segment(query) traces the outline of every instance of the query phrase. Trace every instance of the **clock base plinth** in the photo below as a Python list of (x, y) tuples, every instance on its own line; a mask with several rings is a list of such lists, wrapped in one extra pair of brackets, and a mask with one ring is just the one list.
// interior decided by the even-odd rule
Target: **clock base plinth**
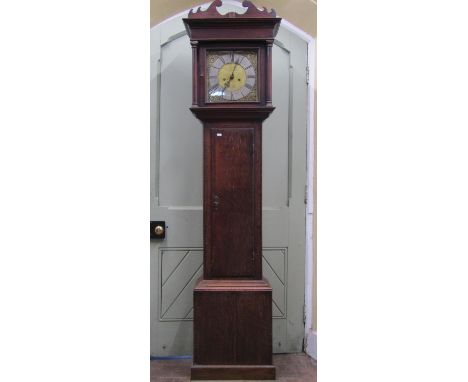
[(240, 280), (225, 279), (221, 280), (200, 280), (194, 289), (194, 365), (192, 369), (192, 379), (275, 379), (275, 368), (272, 363), (272, 289), (266, 280)]
[(191, 380), (275, 380), (276, 376), (276, 367), (271, 365), (193, 365), (191, 369)]

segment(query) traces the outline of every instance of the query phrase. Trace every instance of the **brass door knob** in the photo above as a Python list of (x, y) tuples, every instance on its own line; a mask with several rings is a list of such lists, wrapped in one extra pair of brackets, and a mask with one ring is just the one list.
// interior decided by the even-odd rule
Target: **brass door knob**
[(166, 228), (167, 226), (165, 221), (150, 221), (150, 238), (155, 239), (165, 239), (166, 233)]
[(158, 235), (158, 236), (163, 234), (164, 232), (164, 227), (160, 225), (157, 225), (154, 229), (155, 234)]

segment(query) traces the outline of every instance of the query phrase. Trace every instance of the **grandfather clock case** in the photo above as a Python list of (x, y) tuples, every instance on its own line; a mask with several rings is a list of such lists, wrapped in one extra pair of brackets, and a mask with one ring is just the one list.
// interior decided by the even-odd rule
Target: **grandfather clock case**
[(259, 10), (249, 1), (242, 2), (247, 12), (240, 14), (230, 12), (222, 16), (217, 9), (223, 2), (215, 1), (205, 10), (190, 11), (184, 22), (192, 47), (193, 84), (193, 103), (190, 109), (203, 125), (203, 190), (204, 274), (194, 289), (194, 357), (191, 373), (192, 379), (275, 379), (275, 368), (272, 363), (272, 289), (262, 275), (262, 123), (274, 109), (271, 101), (272, 45), (281, 21), (273, 11)]

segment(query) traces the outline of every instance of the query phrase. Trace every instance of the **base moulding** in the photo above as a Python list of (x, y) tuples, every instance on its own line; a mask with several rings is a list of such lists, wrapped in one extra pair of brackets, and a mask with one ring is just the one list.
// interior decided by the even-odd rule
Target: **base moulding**
[(191, 379), (194, 380), (274, 380), (276, 376), (276, 367), (271, 365), (197, 365), (193, 365), (191, 369)]

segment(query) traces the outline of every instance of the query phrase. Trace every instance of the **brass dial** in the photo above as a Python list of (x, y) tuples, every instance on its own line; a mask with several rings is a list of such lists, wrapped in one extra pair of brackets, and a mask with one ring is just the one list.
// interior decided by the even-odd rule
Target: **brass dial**
[(257, 88), (257, 55), (256, 51), (208, 51), (207, 58), (207, 102), (254, 102), (258, 101)]

